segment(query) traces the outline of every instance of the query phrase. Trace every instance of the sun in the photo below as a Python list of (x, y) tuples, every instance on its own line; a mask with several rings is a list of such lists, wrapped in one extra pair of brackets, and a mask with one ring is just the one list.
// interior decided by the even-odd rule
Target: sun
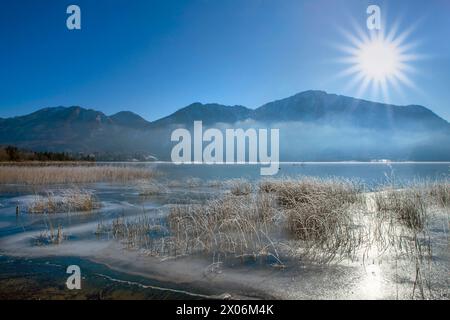
[(362, 45), (355, 57), (357, 59), (356, 63), (362, 73), (373, 81), (386, 81), (388, 78), (396, 76), (400, 71), (401, 64), (400, 63), (401, 57), (396, 47), (391, 43), (387, 42), (382, 39), (378, 39)]
[(381, 98), (388, 103), (390, 99), (390, 92), (394, 90), (402, 94), (402, 87), (417, 88), (412, 80), (412, 75), (417, 71), (412, 65), (414, 60), (418, 60), (419, 56), (411, 51), (416, 47), (416, 43), (406, 41), (413, 29), (411, 28), (401, 33), (397, 32), (399, 26), (395, 25), (390, 32), (386, 34), (384, 30), (372, 31), (365, 32), (358, 28), (354, 28), (356, 32), (350, 33), (344, 31), (344, 34), (350, 43), (346, 45), (340, 45), (339, 49), (347, 55), (338, 60), (346, 65), (345, 69), (338, 76), (348, 78), (347, 91), (355, 87), (358, 88), (354, 96), (363, 96), (367, 91), (371, 92), (372, 98)]

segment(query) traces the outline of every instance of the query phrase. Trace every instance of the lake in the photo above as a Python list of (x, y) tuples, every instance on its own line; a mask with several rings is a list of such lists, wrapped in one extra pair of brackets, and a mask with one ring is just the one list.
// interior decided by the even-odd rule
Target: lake
[(131, 164), (137, 166), (147, 166), (161, 172), (169, 179), (173, 179), (177, 180), (192, 177), (199, 178), (205, 180), (216, 180), (242, 178), (252, 180), (257, 180), (263, 178), (298, 177), (299, 176), (311, 176), (324, 178), (333, 176), (351, 179), (358, 179), (370, 185), (374, 185), (383, 184), (393, 179), (397, 181), (406, 182), (416, 180), (424, 180), (431, 179), (442, 180), (449, 179), (450, 169), (450, 162), (402, 162), (380, 163), (354, 162), (328, 162), (318, 163), (306, 162), (304, 163), (280, 163), (278, 174), (273, 176), (260, 176), (260, 165), (248, 164), (215, 165), (195, 164), (191, 164), (175, 165), (171, 163), (137, 163)]

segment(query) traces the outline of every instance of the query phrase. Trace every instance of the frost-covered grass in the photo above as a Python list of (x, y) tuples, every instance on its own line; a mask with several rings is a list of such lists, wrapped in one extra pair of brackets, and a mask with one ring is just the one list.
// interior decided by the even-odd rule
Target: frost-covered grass
[(70, 189), (65, 189), (56, 193), (49, 191), (42, 195), (36, 195), (34, 200), (28, 205), (28, 212), (34, 214), (54, 213), (75, 212), (88, 212), (100, 207), (99, 203), (94, 195), (92, 191), (75, 188)]
[(8, 165), (6, 166), (0, 166), (0, 184), (16, 184), (43, 185), (81, 183), (108, 182), (124, 182), (141, 179), (149, 179), (155, 176), (155, 173), (148, 169), (140, 168), (113, 166), (99, 166), (65, 165), (57, 166), (53, 165), (45, 166), (16, 166)]

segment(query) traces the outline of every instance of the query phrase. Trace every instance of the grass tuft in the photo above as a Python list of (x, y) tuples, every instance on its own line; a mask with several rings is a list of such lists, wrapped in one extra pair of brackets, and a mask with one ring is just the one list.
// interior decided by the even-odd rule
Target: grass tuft
[(138, 191), (140, 196), (152, 196), (164, 194), (168, 193), (168, 189), (165, 185), (156, 182), (140, 181), (138, 184)]
[(87, 190), (77, 189), (70, 189), (62, 190), (58, 195), (53, 192), (48, 192), (43, 196), (38, 194), (35, 199), (28, 207), (28, 212), (34, 214), (54, 213), (73, 212), (87, 212), (99, 208), (99, 204), (96, 198), (92, 192)]
[(427, 215), (426, 214), (426, 204), (424, 194), (420, 189), (414, 188), (403, 190), (387, 190), (379, 192), (375, 195), (375, 202), (377, 211), (386, 214), (392, 214), (403, 224), (409, 228), (419, 230), (423, 229)]
[(252, 193), (253, 188), (252, 184), (248, 181), (244, 179), (234, 179), (229, 181), (230, 191), (232, 195), (239, 196), (248, 195)]
[[(276, 194), (278, 203), (287, 215), (287, 228), (292, 238), (302, 242), (303, 253), (318, 260), (329, 261), (337, 256), (355, 252), (356, 248), (360, 245), (360, 234), (355, 221), (355, 206), (360, 203), (361, 195), (361, 186), (354, 182), (335, 178), (331, 179), (306, 178), (297, 180), (293, 179), (274, 181), (265, 181), (260, 184), (260, 192)], [(321, 257), (317, 256), (313, 257), (316, 253), (320, 253)]]

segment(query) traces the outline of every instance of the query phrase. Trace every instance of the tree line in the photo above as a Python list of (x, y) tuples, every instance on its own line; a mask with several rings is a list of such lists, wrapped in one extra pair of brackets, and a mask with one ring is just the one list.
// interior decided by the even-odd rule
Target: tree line
[(62, 152), (51, 152), (45, 151), (43, 152), (26, 150), (20, 149), (14, 146), (8, 145), (10, 146), (2, 147), (0, 145), (0, 162), (5, 162), (9, 161), (13, 162), (30, 161), (95, 161), (94, 157), (82, 155), (75, 156), (68, 153)]

